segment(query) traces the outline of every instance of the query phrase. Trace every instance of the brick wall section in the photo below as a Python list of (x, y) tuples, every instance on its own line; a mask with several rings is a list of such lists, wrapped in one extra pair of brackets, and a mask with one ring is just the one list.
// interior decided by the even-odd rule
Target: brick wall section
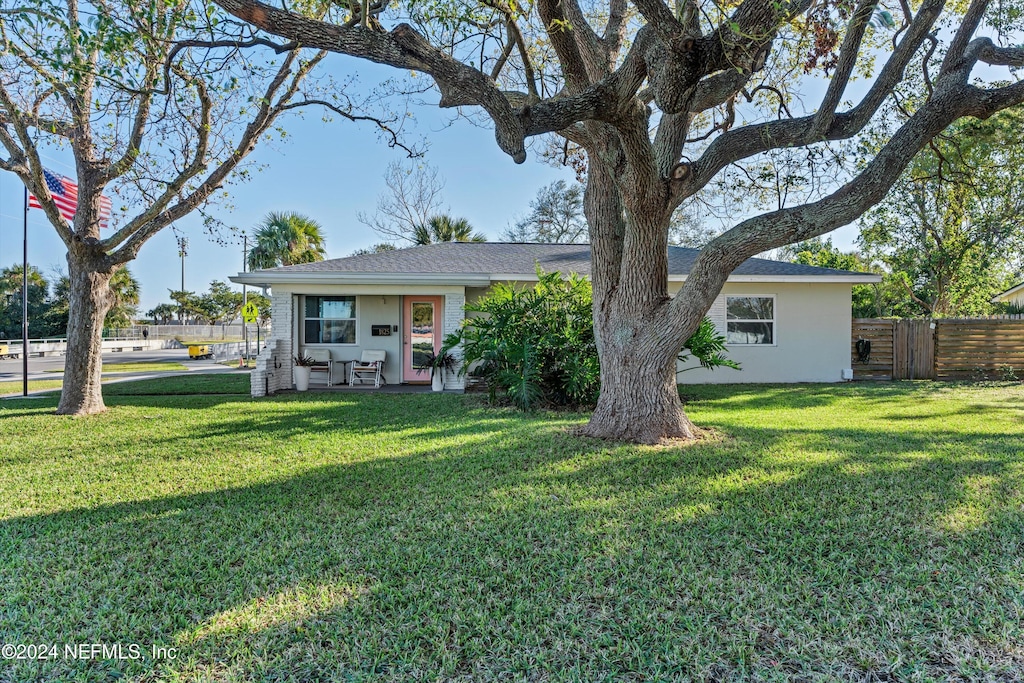
[(257, 397), (292, 388), (292, 359), (293, 355), (292, 340), (293, 321), (292, 312), (292, 297), (289, 292), (271, 295), (271, 315), (274, 322), (272, 334), (263, 350), (258, 355), (256, 367), (251, 374), (251, 395)]
[[(466, 301), (464, 289), (461, 294), (449, 294), (445, 296), (445, 305), (443, 331), (445, 336), (450, 333), (458, 330), (465, 315), (464, 309)], [(446, 373), (445, 390), (465, 390), (465, 376), (457, 373)], [(461, 361), (462, 355), (462, 350), (460, 346), (452, 349), (452, 354)]]

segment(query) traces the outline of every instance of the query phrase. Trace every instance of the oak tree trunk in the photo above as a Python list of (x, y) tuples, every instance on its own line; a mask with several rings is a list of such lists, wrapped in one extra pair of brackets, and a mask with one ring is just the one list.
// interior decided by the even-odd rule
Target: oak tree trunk
[(677, 390), (674, 357), (668, 362), (656, 357), (643, 355), (625, 345), (605, 344), (600, 347), (601, 367), (601, 387), (598, 403), (588, 423), (581, 432), (588, 436), (648, 444), (654, 444), (673, 439), (690, 439), (695, 437), (694, 427), (683, 411)]
[(67, 346), (63, 387), (56, 413), (67, 415), (85, 415), (98, 413), (105, 410), (101, 389), (102, 357), (102, 333), (105, 317), (111, 303), (109, 285), (113, 270), (101, 255), (82, 249), (68, 251), (69, 281), (69, 316), (67, 334)]
[[(637, 193), (623, 201), (620, 187), (613, 179), (613, 171), (598, 163), (589, 165), (585, 205), (591, 237), (594, 327), (601, 368), (601, 386), (597, 407), (581, 433), (588, 436), (650, 444), (672, 439), (689, 439), (695, 436), (694, 427), (683, 411), (676, 384), (676, 359), (683, 340), (681, 326), (664, 315), (668, 300), (667, 232), (669, 218), (659, 197), (645, 197)], [(645, 240), (655, 246), (645, 251), (642, 244)]]

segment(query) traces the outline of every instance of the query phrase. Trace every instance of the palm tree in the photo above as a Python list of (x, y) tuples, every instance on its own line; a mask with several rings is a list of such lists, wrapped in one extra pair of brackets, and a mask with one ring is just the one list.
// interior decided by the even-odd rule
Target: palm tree
[[(20, 338), (22, 331), (22, 302), (23, 268), (21, 264), (16, 264), (10, 267), (0, 270), (0, 339), (13, 338)], [(29, 335), (34, 338), (48, 334), (44, 319), (44, 315), (47, 308), (47, 294), (50, 286), (46, 279), (36, 267), (30, 265), (28, 269), (28, 281)]]
[(486, 242), (486, 237), (480, 233), (473, 233), (473, 228), (465, 218), (456, 218), (446, 215), (435, 215), (430, 218), (426, 224), (417, 225), (414, 230), (413, 240), (415, 245), (422, 245), (445, 242)]
[(133, 325), (138, 313), (138, 306), (140, 299), (140, 286), (138, 281), (130, 272), (127, 266), (122, 266), (115, 270), (109, 284), (111, 299), (111, 307), (108, 311), (104, 323), (105, 327), (123, 328)]
[(248, 257), (248, 267), (253, 270), (320, 261), (326, 257), (325, 242), (321, 225), (313, 219), (297, 213), (288, 212), (284, 213), (270, 212), (255, 230), (255, 245), (250, 251)]
[[(138, 314), (138, 306), (140, 299), (140, 284), (125, 265), (116, 269), (109, 283), (111, 304), (104, 321), (104, 328), (123, 328), (132, 326)], [(70, 299), (70, 280), (66, 274), (60, 274), (53, 286), (53, 295), (46, 313), (48, 334), (65, 335), (68, 323)]]

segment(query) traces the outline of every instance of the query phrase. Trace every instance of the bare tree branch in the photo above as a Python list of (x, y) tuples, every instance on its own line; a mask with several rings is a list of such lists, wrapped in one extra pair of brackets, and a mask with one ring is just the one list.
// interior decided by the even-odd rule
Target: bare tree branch
[(304, 100), (282, 105), (278, 108), (280, 112), (311, 106), (321, 106), (346, 119), (353, 122), (372, 122), (381, 132), (386, 134), (388, 147), (402, 149), (410, 159), (422, 155), (421, 152), (401, 142), (397, 132), (389, 126), (387, 122), (377, 117), (366, 115), (355, 115), (326, 100), (318, 99), (304, 99)]

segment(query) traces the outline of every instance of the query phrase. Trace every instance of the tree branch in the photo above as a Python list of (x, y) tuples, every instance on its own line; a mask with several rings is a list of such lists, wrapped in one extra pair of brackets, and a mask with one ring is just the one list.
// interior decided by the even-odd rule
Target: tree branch
[(619, 51), (625, 39), (627, 0), (609, 0), (609, 17), (602, 40), (604, 45), (608, 61), (607, 69), (611, 70), (616, 62)]
[(990, 0), (972, 0), (949, 46), (940, 68), (940, 74), (954, 69), (959, 61), (965, 56), (966, 49), (983, 18)]
[(231, 14), (269, 33), (301, 41), (304, 45), (349, 55), (396, 67), (420, 71), (431, 75), (441, 92), (440, 107), (475, 105), (483, 107), (495, 123), (495, 134), (499, 147), (519, 163), (525, 162), (525, 135), (521, 121), (505, 97), (487, 75), (454, 59), (428, 42), (408, 24), (400, 24), (389, 33), (336, 26), (272, 7), (256, 0), (216, 0), (218, 5)]
[[(154, 234), (188, 212), (184, 210), (178, 214), (164, 210), (191, 179), (203, 171), (206, 166), (205, 157), (208, 151), (213, 107), (213, 102), (202, 78), (192, 79), (200, 104), (201, 109), (200, 122), (196, 127), (199, 137), (193, 159), (149, 206), (145, 211), (102, 242), (103, 249), (109, 252), (113, 263), (126, 263), (134, 258), (143, 244)], [(274, 82), (279, 86), (283, 79), (282, 72), (287, 69), (290, 73), (291, 60), (295, 58), (293, 52), (282, 66)], [(261, 106), (261, 111), (270, 105), (268, 99)], [(181, 76), (187, 79), (187, 75), (179, 72)], [(122, 246), (114, 252), (118, 245)], [(195, 206), (189, 206), (189, 211)]]
[[(692, 166), (692, 172), (687, 179), (676, 187), (673, 200), (674, 207), (701, 189), (727, 165), (773, 149), (794, 145), (806, 139), (806, 132), (813, 123), (815, 115), (739, 127), (727, 132), (712, 142), (704, 153)], [(835, 115), (831, 125), (820, 137), (824, 140), (837, 140), (852, 137), (866, 125), (887, 96), (903, 77), (905, 68), (927, 36), (946, 0), (925, 0), (907, 32), (881, 70), (877, 79), (859, 104), (846, 113)]]
[(664, 40), (673, 40), (686, 33), (685, 28), (676, 18), (663, 0), (634, 0), (634, 4), (650, 26), (653, 26)]
[(972, 40), (965, 52), (969, 55), (984, 63), (995, 66), (1002, 66), (1019, 67), (1024, 66), (1024, 48), (1018, 47), (1006, 48), (996, 47), (991, 39), (984, 37)]
[(817, 141), (831, 125), (837, 108), (856, 64), (865, 31), (878, 3), (878, 0), (860, 0), (858, 5), (850, 21), (841, 47), (835, 72), (832, 76), (828, 88), (808, 133), (807, 138), (809, 142)]
[[(37, 150), (29, 133), (27, 122), (23, 120), (22, 114), (13, 101), (5, 85), (0, 79), (0, 110), (5, 112), (5, 122), (0, 124), (0, 141), (8, 151), (10, 158), (5, 164), (5, 169), (17, 173), (24, 184), (37, 198), (43, 211), (66, 245), (70, 245), (73, 233), (56, 206), (45, 182), (42, 164)], [(7, 128), (8, 124), (14, 129), (15, 135), (11, 136)]]
[(366, 121), (371, 122), (377, 126), (379, 130), (387, 135), (388, 139), (387, 143), (390, 148), (398, 148), (404, 150), (409, 158), (419, 157), (423, 153), (409, 147), (400, 141), (397, 133), (383, 119), (367, 115), (353, 115), (334, 104), (325, 100), (315, 99), (306, 99), (301, 101), (281, 105), (277, 108), (281, 112), (308, 106), (321, 106), (346, 119), (353, 122), (361, 122)]
[[(552, 47), (557, 55), (561, 66), (567, 90), (571, 95), (582, 91), (590, 84), (586, 65), (573, 34), (575, 28), (564, 12), (562, 0), (537, 0), (538, 12), (546, 31)], [(572, 3), (575, 0), (563, 0)]]

